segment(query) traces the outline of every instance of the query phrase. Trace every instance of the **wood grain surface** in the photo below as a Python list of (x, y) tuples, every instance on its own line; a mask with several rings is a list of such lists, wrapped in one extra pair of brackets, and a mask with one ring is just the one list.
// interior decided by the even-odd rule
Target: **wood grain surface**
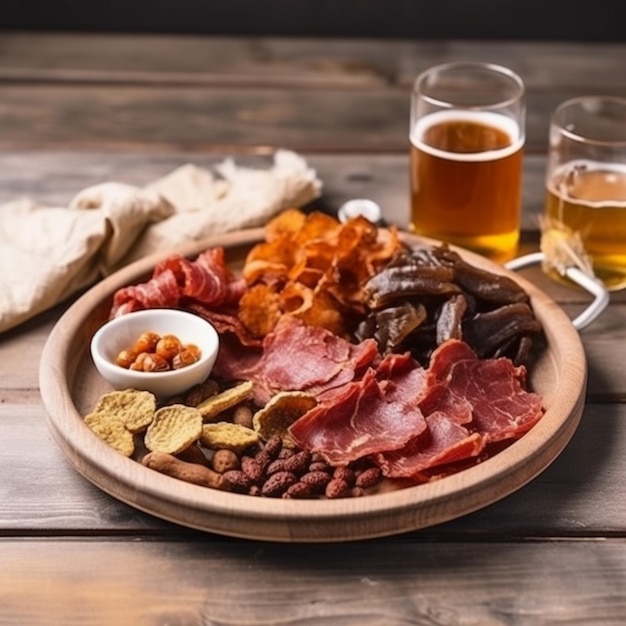
[[(620, 625), (626, 623), (626, 500), (623, 481), (626, 472), (626, 291), (612, 293), (609, 308), (580, 336), (588, 365), (588, 383), (581, 423), (563, 452), (533, 481), (503, 499), (466, 516), (418, 531), (353, 543), (302, 545), (236, 539), (188, 529), (142, 512), (110, 496), (81, 476), (66, 458), (48, 428), (38, 382), (39, 360), (51, 331), (75, 298), (0, 336), (0, 624), (238, 625), (263, 624), (542, 626), (549, 624)], [(275, 146), (297, 148), (317, 170), (325, 185), (319, 206), (333, 212), (349, 197), (371, 197), (381, 203), (388, 221), (406, 225), (408, 194), (406, 142), (409, 89), (416, 73), (435, 63), (460, 59), (494, 60), (519, 71), (528, 86), (528, 144), (524, 166), (523, 250), (536, 250), (542, 206), (548, 120), (552, 105), (572, 95), (603, 93), (626, 95), (624, 67), (626, 44), (602, 42), (408, 40), (188, 37), (0, 32), (0, 205), (22, 195), (63, 207), (82, 188), (111, 179), (142, 185), (189, 161), (211, 166), (230, 156), (251, 164), (267, 162)], [(587, 294), (552, 282), (535, 267), (521, 273), (574, 317), (588, 302)]]

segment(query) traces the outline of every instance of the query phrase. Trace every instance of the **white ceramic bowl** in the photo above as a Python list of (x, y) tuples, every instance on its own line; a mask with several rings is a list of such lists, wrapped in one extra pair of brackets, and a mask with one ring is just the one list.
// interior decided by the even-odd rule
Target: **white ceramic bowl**
[[(147, 309), (126, 314), (104, 324), (94, 335), (90, 344), (92, 358), (99, 373), (116, 389), (134, 389), (150, 391), (160, 400), (183, 393), (194, 385), (202, 382), (209, 376), (218, 354), (219, 338), (217, 331), (209, 322), (194, 314), (174, 309)], [(157, 372), (145, 372), (130, 370), (116, 364), (115, 359), (119, 352), (133, 346), (140, 335), (150, 331), (160, 335), (173, 334), (184, 344), (193, 343), (199, 347), (201, 354), (197, 362), (179, 369)]]

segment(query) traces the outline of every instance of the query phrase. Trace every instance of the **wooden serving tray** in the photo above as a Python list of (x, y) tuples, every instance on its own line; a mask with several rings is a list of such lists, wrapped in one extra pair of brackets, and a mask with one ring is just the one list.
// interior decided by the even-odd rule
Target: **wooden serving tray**
[[(82, 421), (100, 396), (111, 389), (97, 374), (89, 353), (89, 343), (96, 329), (106, 321), (116, 289), (146, 280), (159, 260), (175, 252), (192, 258), (209, 247), (223, 246), (232, 270), (240, 269), (250, 247), (264, 238), (263, 229), (254, 229), (208, 239), (139, 261), (100, 282), (71, 306), (53, 329), (44, 348), (40, 365), (40, 389), (51, 434), (76, 470), (105, 492), (143, 511), (184, 526), (230, 536), (285, 542), (326, 542), (356, 540), (411, 531), (451, 520), (486, 506), (519, 489), (543, 471), (562, 451), (578, 427), (584, 404), (587, 374), (586, 360), (580, 337), (561, 307), (527, 281), (478, 255), (458, 250), (467, 261), (481, 267), (513, 277), (529, 294), (537, 317), (544, 326), (548, 346), (531, 370), (530, 383), (533, 390), (543, 395), (546, 414), (525, 436), (484, 462), (437, 481), (387, 493), (335, 500), (285, 500), (241, 495), (204, 488), (165, 476), (119, 454), (90, 431)], [(408, 234), (407, 242), (425, 242)]]

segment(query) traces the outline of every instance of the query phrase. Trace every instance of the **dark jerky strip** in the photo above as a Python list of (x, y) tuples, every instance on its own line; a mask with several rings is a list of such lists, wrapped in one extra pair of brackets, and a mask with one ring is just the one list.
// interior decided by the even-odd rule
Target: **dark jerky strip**
[(427, 318), (427, 311), (423, 305), (414, 305), (406, 302), (396, 306), (387, 308), (374, 313), (362, 323), (357, 332), (357, 337), (361, 340), (367, 337), (375, 337), (381, 353), (386, 354), (399, 348), (410, 333), (414, 332)]
[(449, 339), (461, 339), (463, 335), (462, 325), (464, 316), (467, 310), (468, 306), (467, 300), (463, 294), (458, 294), (453, 296), (442, 305), (436, 324), (437, 336), (436, 340), (438, 345)]
[(433, 249), (433, 254), (442, 262), (454, 269), (454, 281), (464, 290), (483, 300), (501, 304), (507, 304), (528, 301), (528, 295), (515, 281), (506, 276), (500, 275), (477, 267), (466, 262), (455, 252), (444, 246)]
[(525, 303), (517, 303), (500, 307), (494, 310), (477, 314), (464, 324), (464, 337), (467, 342), (477, 353), (482, 358), (493, 354), (515, 337), (530, 334), (537, 334), (541, 332), (541, 325), (536, 319), (529, 305)]
[(447, 295), (461, 292), (460, 288), (452, 282), (454, 278), (454, 273), (451, 268), (416, 266), (410, 264), (403, 266), (387, 267), (369, 280), (365, 287), (365, 292), (368, 298), (368, 305), (373, 309), (385, 307), (388, 303), (398, 299), (414, 296), (437, 295)]

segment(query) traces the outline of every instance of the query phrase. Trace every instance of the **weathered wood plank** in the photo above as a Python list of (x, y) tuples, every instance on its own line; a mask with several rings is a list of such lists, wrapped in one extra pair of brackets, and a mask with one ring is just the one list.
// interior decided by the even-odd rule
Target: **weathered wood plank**
[(408, 99), (412, 81), (419, 72), (436, 63), (464, 59), (500, 62), (519, 72), (528, 86), (528, 152), (542, 153), (546, 147), (548, 118), (553, 108), (564, 99), (593, 92), (626, 94), (625, 83), (614, 79), (623, 73), (621, 64), (626, 54), (626, 44), (511, 42), (498, 49), (498, 59), (494, 59), (492, 42), (450, 41), (420, 41), (331, 40), (259, 38), (144, 37), (0, 33), (0, 119), (3, 129), (1, 147), (66, 146), (146, 149), (173, 148), (183, 145), (194, 151), (219, 146), (251, 150), (259, 146), (282, 146), (315, 150), (406, 150)]
[[(301, 151), (352, 152), (403, 152), (407, 149), (409, 88), (405, 86), (343, 90), (339, 89), (299, 89), (181, 86), (175, 89), (154, 85), (138, 87), (128, 86), (72, 85), (0, 85), (0, 125), (3, 129), (0, 146), (4, 151), (22, 148), (168, 150), (185, 149), (193, 151), (213, 149), (253, 151), (261, 146), (286, 147)], [(586, 93), (586, 87), (572, 85), (548, 91), (528, 93), (526, 151), (542, 154), (546, 151), (550, 112), (563, 100)], [(613, 85), (610, 93), (626, 96), (626, 83)]]
[(4, 624), (54, 625), (71, 623), (77, 626), (98, 623), (143, 626), (162, 624), (211, 625), (276, 624), (327, 624), (335, 626), (398, 626), (408, 624), (518, 625), (581, 624), (622, 625), (626, 620), (626, 544), (622, 541), (565, 543), (548, 541), (536, 543), (445, 543), (375, 542), (338, 546), (287, 546), (238, 542), (111, 542), (41, 541), (6, 541), (0, 544), (0, 613)]
[(279, 86), (341, 87), (410, 85), (418, 73), (435, 64), (465, 59), (503, 64), (520, 73), (530, 91), (575, 85), (591, 90), (614, 89), (616, 76), (621, 75), (626, 48), (624, 43), (510, 41), (498, 48), (494, 59), (494, 42), (475, 40), (431, 40), (323, 39), (303, 38), (166, 36), (148, 35), (137, 37), (119, 34), (41, 33), (20, 33), (0, 32), (0, 78), (13, 81), (150, 83)]
[[(13, 150), (0, 155), (0, 204), (25, 196), (45, 205), (66, 206), (77, 192), (86, 187), (108, 181), (117, 181), (139, 186), (145, 185), (186, 163), (193, 163), (201, 167), (212, 168), (226, 159), (229, 152), (145, 152), (35, 151)], [(301, 153), (316, 171), (323, 185), (323, 195), (314, 205), (329, 211), (337, 211), (341, 204), (353, 198), (371, 198), (381, 205), (386, 220), (403, 228), (407, 227), (409, 216), (408, 150), (401, 154), (345, 154)], [(538, 229), (538, 215), (543, 211), (543, 183), (546, 160), (544, 156), (527, 155), (524, 164), (523, 199), (523, 226), (529, 240)], [(267, 168), (271, 162), (270, 150), (263, 150), (267, 155), (249, 155), (230, 152), (237, 164), (253, 167)]]
[[(587, 404), (580, 426), (571, 442), (549, 468), (527, 486), (496, 504), (458, 520), (408, 535), (417, 540), (426, 536), (440, 539), (470, 535), (476, 538), (530, 537), (599, 536), (605, 533), (623, 533), (623, 521), (626, 517), (626, 501), (623, 497), (623, 477), (626, 473), (626, 405)], [(0, 535), (55, 533), (67, 534), (98, 533), (156, 532), (169, 534), (186, 531), (142, 513), (108, 496), (82, 478), (66, 461), (45, 427), (43, 408), (31, 397), (23, 403), (5, 401), (0, 404), (0, 439), (4, 453), (0, 457), (0, 475), (12, 478), (0, 484)]]

